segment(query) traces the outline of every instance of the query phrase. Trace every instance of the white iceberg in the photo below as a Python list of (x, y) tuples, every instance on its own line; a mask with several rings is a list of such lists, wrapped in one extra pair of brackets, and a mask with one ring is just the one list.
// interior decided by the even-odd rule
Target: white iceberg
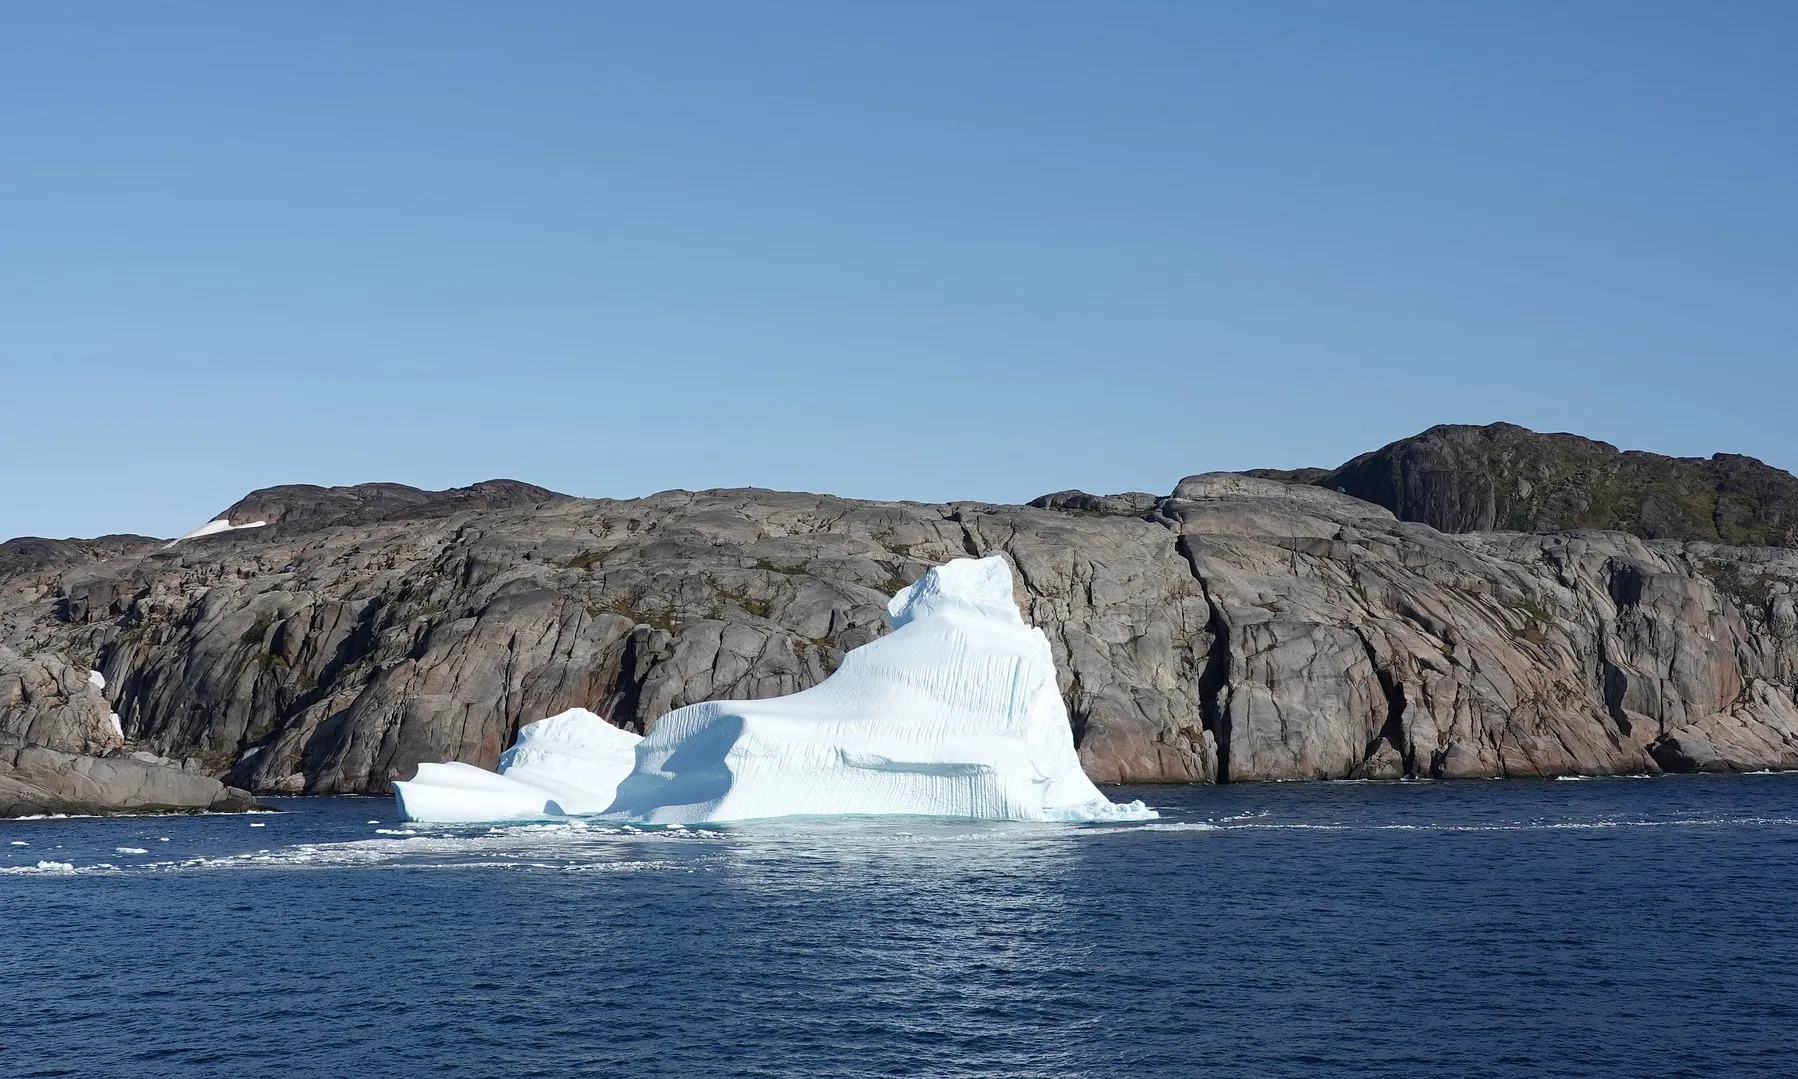
[(647, 823), (684, 824), (805, 815), (918, 815), (1025, 821), (1143, 820), (1158, 816), (1140, 802), (1112, 804), (1085, 775), (1079, 764), (1048, 641), (1040, 630), (1025, 624), (1014, 601), (1010, 566), (996, 557), (952, 560), (897, 594), (887, 606), (893, 633), (846, 654), (839, 669), (819, 685), (789, 696), (755, 701), (713, 701), (681, 708), (661, 718), (636, 748), (637, 767), (620, 785), (608, 814)]
[(443, 823), (541, 819), (547, 816), (591, 814), (603, 811), (612, 803), (618, 783), (633, 770), (639, 736), (614, 726), (588, 709), (576, 708), (522, 727), (512, 747), (501, 756), (498, 773), (459, 763), (421, 764), (414, 779), (393, 783), (399, 811), (408, 820)]
[(641, 739), (580, 708), (524, 727), (495, 774), (466, 764), (421, 764), (414, 779), (394, 784), (401, 814), (409, 820), (446, 823), (528, 819), (595, 813), (635, 822), (674, 825), (794, 816), (909, 815), (1021, 821), (1120, 821), (1152, 819), (1159, 815), (1139, 801), (1119, 805), (1108, 801), (1080, 768), (1047, 637), (1025, 624), (1014, 601), (1010, 566), (1000, 557), (953, 560), (898, 593), (887, 606), (893, 633), (846, 654), (839, 669), (818, 685), (793, 695), (756, 701), (710, 701), (669, 712)]

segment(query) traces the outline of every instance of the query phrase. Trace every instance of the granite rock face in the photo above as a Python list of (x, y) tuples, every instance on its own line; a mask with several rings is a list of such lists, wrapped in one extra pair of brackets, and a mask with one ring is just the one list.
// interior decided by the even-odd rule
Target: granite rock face
[(28, 657), (0, 644), (0, 816), (54, 813), (241, 811), (255, 808), (253, 797), (210, 776), (201, 762), (177, 762), (142, 752), (130, 753), (105, 697), (88, 670), (76, 667), (55, 653), (38, 652)]
[[(274, 526), (36, 564), (0, 575), (0, 641), (35, 671), (100, 669), (129, 749), (171, 759), (233, 786), (265, 793), (384, 793), (423, 761), (459, 760), (491, 769), (521, 724), (581, 706), (640, 732), (673, 708), (703, 700), (783, 695), (817, 683), (849, 649), (882, 633), (888, 595), (951, 556), (1003, 553), (1015, 567), (1021, 610), (1050, 637), (1083, 764), (1097, 781), (1212, 781), (1424, 775), (1462, 777), (1798, 768), (1798, 551), (1640, 538), (1623, 532), (1447, 534), (1333, 490), (1265, 477), (1215, 473), (1183, 480), (1170, 496), (1056, 494), (1033, 506), (872, 502), (752, 489), (663, 493), (632, 501), (572, 499), (519, 484), (502, 505), (443, 500), (354, 517), (282, 509)], [(0, 729), (23, 731), (46, 713), (20, 692), (0, 699)], [(49, 701), (68, 679), (38, 674), (31, 700)]]
[(100, 754), (123, 745), (123, 735), (115, 726), (106, 698), (93, 681), (88, 670), (78, 668), (56, 653), (35, 653), (28, 657), (0, 643), (0, 739), (40, 745), (67, 753)]

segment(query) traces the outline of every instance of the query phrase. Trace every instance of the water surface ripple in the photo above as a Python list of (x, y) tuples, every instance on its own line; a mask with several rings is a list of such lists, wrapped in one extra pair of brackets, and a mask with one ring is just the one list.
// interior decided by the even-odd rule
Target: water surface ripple
[(721, 829), (635, 830), (576, 824), (442, 828), (398, 824), (386, 800), (285, 799), (281, 815), (0, 821), (0, 1074), (26, 1076), (848, 1076), (1792, 1076), (1798, 1042), (1798, 775), (1603, 781), (1319, 784), (1126, 790), (1165, 811), (1149, 826), (1048, 826), (905, 820), (798, 821)]

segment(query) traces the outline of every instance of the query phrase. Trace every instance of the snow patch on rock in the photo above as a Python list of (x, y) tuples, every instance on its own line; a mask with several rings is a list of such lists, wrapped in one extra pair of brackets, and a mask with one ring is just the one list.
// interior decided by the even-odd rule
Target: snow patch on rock
[(210, 521), (164, 545), (164, 549), (170, 548), (180, 541), (235, 530), (263, 527), (267, 525), (267, 521), (257, 521), (234, 525), (226, 518), (219, 518)]

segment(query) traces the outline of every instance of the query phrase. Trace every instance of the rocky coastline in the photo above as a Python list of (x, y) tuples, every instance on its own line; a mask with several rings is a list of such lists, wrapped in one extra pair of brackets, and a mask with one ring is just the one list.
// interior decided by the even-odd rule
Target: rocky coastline
[(432, 493), (392, 484), (259, 490), (219, 516), (239, 528), (186, 539), (12, 540), (0, 546), (0, 814), (247, 809), (254, 794), (386, 793), (424, 760), (492, 766), (521, 724), (579, 706), (640, 733), (671, 709), (703, 700), (783, 695), (819, 682), (849, 649), (882, 633), (886, 596), (952, 556), (1003, 554), (1015, 568), (1020, 609), (1050, 637), (1083, 767), (1098, 782), (1229, 782), (1299, 779), (1593, 775), (1798, 768), (1798, 479), (1748, 458), (1693, 460), (1624, 454), (1600, 442), (1497, 426), (1435, 429), (1333, 469), (1189, 476), (1166, 495), (1057, 493), (1024, 505), (882, 502), (754, 489), (664, 492), (636, 500), (578, 499), (509, 480)]

